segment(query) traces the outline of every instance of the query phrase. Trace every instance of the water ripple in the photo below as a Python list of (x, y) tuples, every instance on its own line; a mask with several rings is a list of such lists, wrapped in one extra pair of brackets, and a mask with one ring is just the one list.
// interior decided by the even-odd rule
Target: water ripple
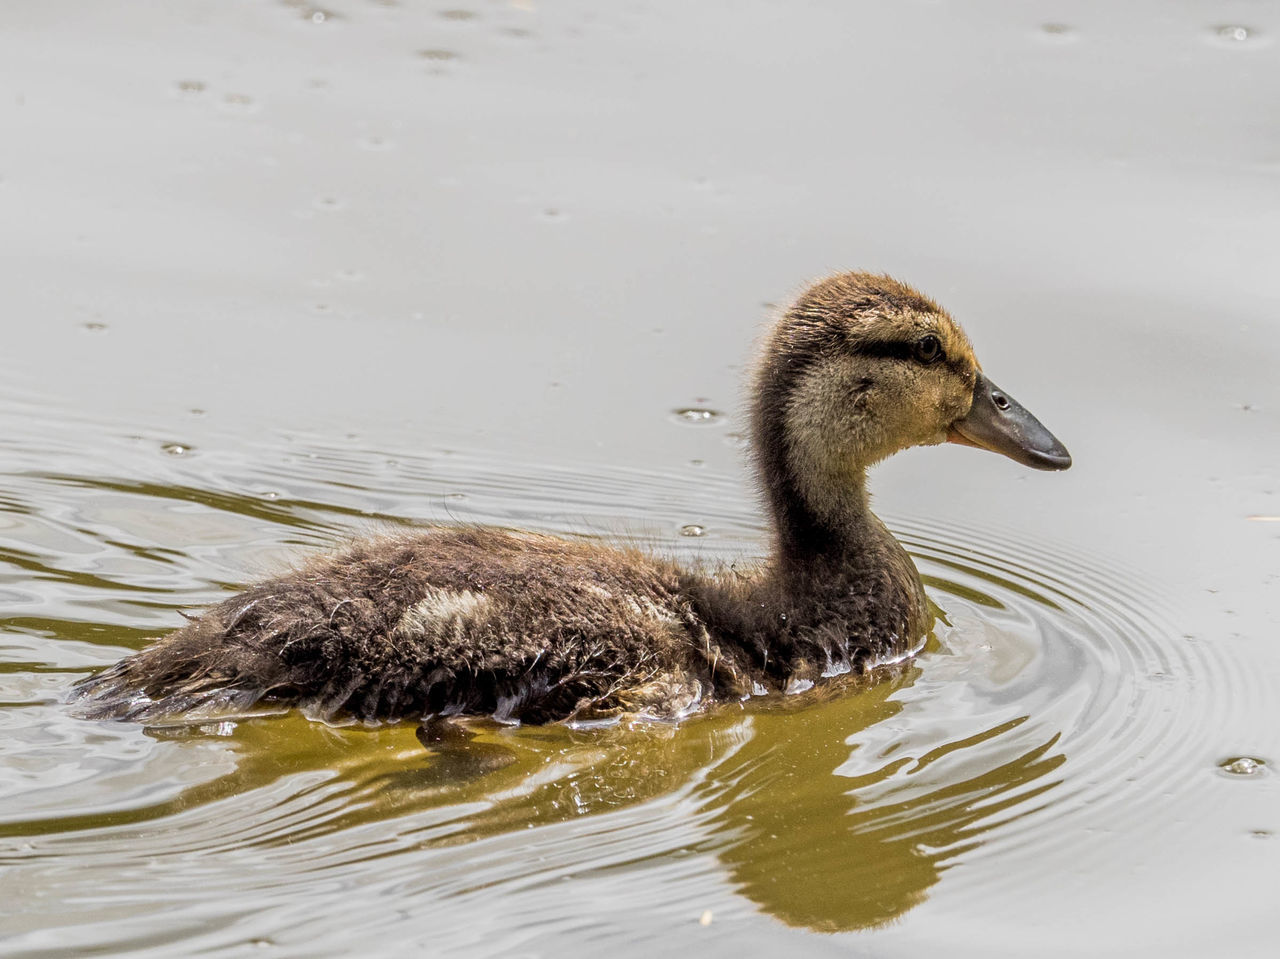
[[(206, 438), (199, 468), (152, 456), (126, 480), (107, 473), (24, 471), (6, 497), (15, 526), (0, 563), (20, 592), (32, 581), (52, 612), (19, 600), (3, 621), (0, 861), (26, 877), (9, 895), (27, 911), (16, 941), (36, 947), (40, 929), (68, 923), (67, 906), (36, 903), (22, 889), (65, 889), (65, 903), (95, 903), (121, 917), (64, 941), (107, 949), (139, 934), (154, 948), (232, 945), (250, 940), (360, 942), (390, 923), (426, 923), (425, 914), (403, 904), (422, 901), (467, 912), (502, 897), (504, 943), (573, 925), (560, 904), (565, 882), (625, 891), (648, 915), (759, 910), (796, 927), (833, 931), (883, 926), (942, 890), (954, 906), (1022, 894), (1053, 866), (1111, 854), (1108, 843), (1081, 843), (1080, 836), (1123, 831), (1129, 844), (1160, 840), (1146, 804), (1176, 789), (1211, 804), (1213, 773), (1196, 780), (1201, 755), (1222, 756), (1213, 730), (1262, 697), (1261, 682), (1208, 642), (1179, 630), (1174, 605), (1139, 575), (1066, 548), (1002, 532), (920, 520), (890, 522), (919, 564), (941, 618), (918, 658), (866, 680), (848, 676), (800, 695), (720, 709), (675, 728), (474, 728), (470, 743), (426, 752), (409, 727), (333, 729), (289, 715), (165, 731), (75, 721), (56, 702), (68, 680), (173, 625), (173, 607), (211, 601), (286, 545), (327, 546), (357, 527), (434, 520), (449, 493), (466, 491), (464, 519), (616, 534), (688, 561), (733, 561), (759, 551), (764, 531), (738, 482), (715, 474), (531, 466), (501, 469), (467, 452), (425, 457), (294, 438), (273, 452), (222, 453)], [(299, 910), (356, 886), (387, 893), (361, 896), (368, 912)], [(716, 536), (680, 536), (690, 517)], [(162, 917), (167, 931), (146, 939), (147, 917)], [(195, 921), (216, 915), (223, 934)]]

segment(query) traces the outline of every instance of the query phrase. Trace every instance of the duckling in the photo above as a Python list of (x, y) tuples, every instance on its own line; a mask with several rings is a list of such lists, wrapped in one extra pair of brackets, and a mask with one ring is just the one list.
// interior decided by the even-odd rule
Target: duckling
[(772, 553), (752, 571), (688, 569), (634, 550), (493, 527), (447, 526), (363, 541), (234, 595), (156, 643), (77, 685), (84, 716), (150, 722), (297, 706), (321, 720), (374, 722), (470, 715), (527, 723), (608, 719), (628, 715), (675, 720), (712, 704), (808, 685), (829, 676), (902, 658), (915, 651), (933, 622), (920, 577), (908, 553), (869, 508), (866, 469), (903, 448), (949, 441), (999, 452), (1035, 469), (1062, 470), (1072, 463), (1066, 448), (1034, 417), (986, 377), (961, 326), (935, 302), (887, 275), (848, 271), (821, 280), (804, 291), (765, 335), (752, 378), (751, 433), (756, 468), (772, 527)]

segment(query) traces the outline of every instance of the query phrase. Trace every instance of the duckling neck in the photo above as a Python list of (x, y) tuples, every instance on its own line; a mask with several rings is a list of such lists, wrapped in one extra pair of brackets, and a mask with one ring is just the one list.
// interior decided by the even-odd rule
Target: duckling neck
[(789, 470), (785, 462), (761, 463), (764, 484), (769, 496), (774, 525), (773, 582), (792, 601), (828, 608), (850, 596), (876, 597), (875, 603), (888, 620), (899, 624), (891, 629), (901, 638), (914, 640), (924, 627), (927, 605), (919, 575), (908, 553), (870, 508), (865, 469), (860, 463), (838, 471)]
[(830, 422), (830, 385), (825, 377), (808, 371), (805, 365), (785, 360), (785, 354), (769, 352), (757, 373), (757, 396), (752, 412), (753, 446), (760, 485), (767, 499), (774, 532), (775, 569), (801, 571), (814, 566), (854, 559), (871, 543), (892, 538), (870, 511), (866, 479), (865, 439), (876, 432), (870, 425), (851, 432), (845, 423)]
[(877, 544), (896, 541), (870, 509), (864, 467), (854, 466), (837, 478), (790, 470), (787, 463), (762, 463), (763, 484), (767, 492), (774, 526), (775, 556), (779, 568), (784, 571), (810, 570), (816, 566), (859, 566), (858, 560)]

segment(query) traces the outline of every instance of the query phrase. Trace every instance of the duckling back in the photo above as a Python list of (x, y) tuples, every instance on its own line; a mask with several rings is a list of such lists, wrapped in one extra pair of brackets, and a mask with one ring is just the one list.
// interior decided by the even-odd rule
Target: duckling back
[(449, 528), (406, 537), (368, 541), (228, 599), (183, 628), (79, 685), (80, 711), (88, 717), (152, 721), (167, 717), (242, 713), (273, 704), (298, 706), (314, 717), (372, 722), (437, 714), (479, 714), (533, 722), (637, 712), (666, 717), (680, 716), (714, 694), (713, 673), (729, 677), (732, 658), (716, 649), (684, 594), (676, 567), (635, 553), (540, 535), (479, 528)]

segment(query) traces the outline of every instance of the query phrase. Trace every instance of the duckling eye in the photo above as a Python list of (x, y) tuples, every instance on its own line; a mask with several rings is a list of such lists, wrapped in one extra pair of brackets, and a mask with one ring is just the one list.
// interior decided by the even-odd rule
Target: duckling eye
[(925, 364), (931, 364), (943, 359), (943, 352), (939, 337), (930, 334), (923, 337), (915, 344), (914, 353), (916, 360)]

